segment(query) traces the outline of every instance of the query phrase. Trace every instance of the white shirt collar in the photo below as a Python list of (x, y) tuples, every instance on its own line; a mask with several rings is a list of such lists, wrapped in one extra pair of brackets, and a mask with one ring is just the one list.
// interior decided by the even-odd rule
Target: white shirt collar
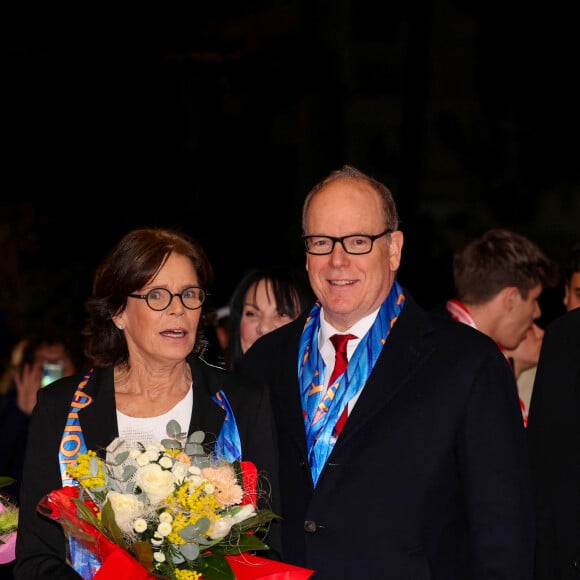
[(380, 307), (373, 312), (360, 320), (347, 330), (339, 331), (324, 319), (324, 311), (322, 307), (320, 311), (320, 327), (318, 341), (318, 347), (323, 358), (327, 364), (334, 364), (334, 359), (335, 351), (330, 340), (330, 336), (337, 334), (346, 334), (351, 333), (358, 337), (356, 339), (350, 340), (347, 345), (347, 356), (349, 359), (359, 343), (361, 339), (368, 331), (374, 322), (379, 311)]

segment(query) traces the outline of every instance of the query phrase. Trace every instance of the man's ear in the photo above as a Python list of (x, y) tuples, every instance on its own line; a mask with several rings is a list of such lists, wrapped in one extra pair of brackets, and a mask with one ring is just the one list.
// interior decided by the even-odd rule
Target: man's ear
[(518, 299), (522, 299), (519, 290), (516, 286), (509, 286), (502, 289), (499, 293), (504, 311), (511, 312), (517, 303)]
[(392, 271), (397, 271), (400, 265), (404, 240), (404, 234), (399, 230), (390, 233), (389, 252), (389, 266)]

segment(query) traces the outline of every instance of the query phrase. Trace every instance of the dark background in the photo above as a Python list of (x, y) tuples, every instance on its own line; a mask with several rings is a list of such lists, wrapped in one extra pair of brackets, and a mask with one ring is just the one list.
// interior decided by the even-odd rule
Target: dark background
[[(0, 324), (2, 357), (21, 336), (48, 325), (80, 328), (95, 266), (122, 234), (138, 225), (167, 225), (183, 229), (203, 243), (215, 268), (214, 306), (222, 306), (245, 268), (274, 262), (303, 267), (300, 222), (302, 198), (317, 180), (347, 162), (385, 182), (395, 192), (406, 240), (400, 278), (420, 302), (430, 308), (452, 294), (451, 255), (467, 239), (493, 226), (509, 227), (535, 240), (552, 259), (562, 262), (571, 243), (580, 238), (580, 125), (578, 75), (580, 37), (571, 3), (540, 4), (446, 0), (405, 3), (312, 0), (280, 2), (213, 2), (186, 10), (130, 9), (27, 7), (7, 13), (2, 54), (2, 134), (4, 157), (0, 214)], [(544, 322), (563, 311), (560, 287), (544, 294)]]

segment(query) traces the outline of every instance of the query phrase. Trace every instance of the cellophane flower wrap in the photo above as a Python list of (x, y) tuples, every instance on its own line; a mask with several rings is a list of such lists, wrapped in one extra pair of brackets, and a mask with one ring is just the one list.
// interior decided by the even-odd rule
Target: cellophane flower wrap
[[(5, 564), (15, 559), (15, 547), (18, 522), (19, 510), (16, 504), (6, 495), (0, 493), (0, 564)], [(0, 488), (9, 485), (15, 481), (12, 477), (0, 476)]]
[[(251, 552), (269, 549), (263, 540), (270, 522), (278, 516), (270, 510), (257, 508), (259, 479), (256, 468), (251, 462), (226, 462), (203, 449), (205, 434), (199, 431), (187, 436), (176, 421), (169, 421), (167, 428), (168, 438), (158, 443), (129, 445), (121, 438), (115, 439), (107, 448), (106, 459), (101, 459), (93, 449), (81, 455), (67, 469), (78, 485), (65, 487), (50, 493), (38, 504), (40, 512), (60, 522), (67, 536), (73, 535), (103, 563), (93, 578), (165, 578), (173, 580), (234, 580), (239, 577), (233, 568), (239, 565), (235, 555), (253, 561)], [(269, 577), (264, 575), (252, 575), (245, 578)], [(311, 575), (306, 575), (285, 577), (306, 578)]]

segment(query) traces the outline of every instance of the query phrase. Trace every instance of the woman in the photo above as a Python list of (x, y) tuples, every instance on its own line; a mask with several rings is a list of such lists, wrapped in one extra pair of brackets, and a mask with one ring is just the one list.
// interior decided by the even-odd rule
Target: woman
[(230, 337), (226, 353), (226, 364), (229, 369), (236, 369), (243, 355), (258, 338), (296, 319), (307, 307), (311, 307), (315, 300), (305, 273), (282, 267), (271, 267), (273, 268), (253, 269), (248, 271), (237, 285), (230, 299), (229, 310)]
[(525, 337), (515, 349), (511, 350), (506, 349), (505, 354), (511, 362), (517, 384), (520, 406), (525, 427), (527, 427), (529, 409), (538, 361), (543, 340), (544, 330), (535, 323), (528, 330)]
[[(66, 437), (82, 435), (87, 449), (102, 450), (118, 435), (131, 442), (159, 441), (166, 437), (166, 425), (171, 418), (188, 427), (188, 432), (202, 430), (222, 447), (228, 431), (223, 425), (237, 427), (243, 459), (253, 461), (274, 489), (276, 469), (275, 441), (268, 393), (260, 387), (225, 371), (206, 364), (196, 355), (202, 346), (200, 320), (206, 293), (213, 279), (212, 269), (204, 251), (196, 242), (177, 232), (165, 229), (136, 229), (124, 236), (96, 271), (91, 298), (87, 302), (88, 319), (84, 331), (86, 338), (85, 353), (93, 368), (85, 387), (84, 374), (64, 378), (41, 390), (31, 420), (21, 493), (21, 505), (15, 573), (17, 579), (79, 579), (79, 575), (67, 562), (67, 545), (61, 527), (37, 514), (36, 507), (44, 495), (66, 483), (66, 463), (71, 460), (63, 452)], [(223, 406), (217, 403), (215, 397), (219, 392)]]

